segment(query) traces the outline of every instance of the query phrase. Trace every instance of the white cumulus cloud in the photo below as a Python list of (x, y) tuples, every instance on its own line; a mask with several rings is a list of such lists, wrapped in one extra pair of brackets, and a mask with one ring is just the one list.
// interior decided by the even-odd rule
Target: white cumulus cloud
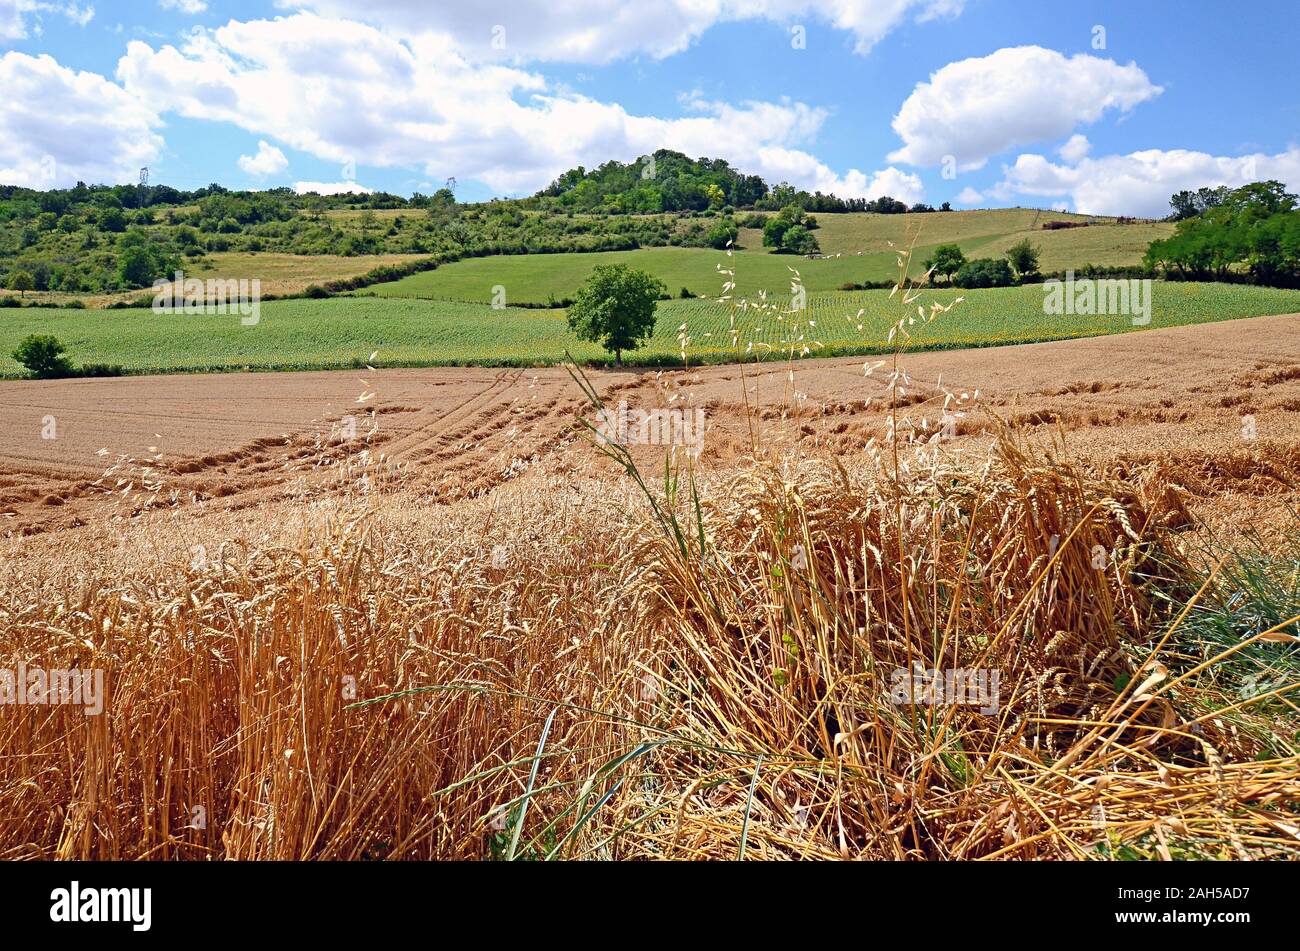
[(799, 146), (812, 139), (826, 118), (823, 110), (790, 101), (729, 104), (687, 97), (687, 115), (671, 118), (631, 114), (621, 106), (552, 87), (542, 75), (515, 67), (471, 62), (447, 39), (428, 35), (405, 40), (364, 24), (303, 14), (271, 21), (231, 22), (218, 29), (191, 32), (180, 48), (131, 42), (116, 72), (123, 86), (159, 112), (231, 123), (255, 134), (341, 165), (414, 168), (435, 182), (451, 176), (481, 181), (500, 194), (537, 190), (574, 165), (595, 165), (612, 158), (630, 161), (664, 147), (692, 155), (725, 157), (745, 172), (851, 197), (889, 186), (904, 200), (920, 200), (920, 179), (895, 169), (837, 174)]
[(454, 39), (466, 56), (474, 60), (497, 59), (604, 63), (643, 52), (659, 59), (680, 52), (715, 24), (731, 21), (762, 19), (788, 27), (820, 22), (853, 35), (855, 52), (864, 54), (911, 15), (917, 22), (960, 15), (965, 0), (657, 0), (651, 3), (622, 0), (503, 0), (494, 4), (470, 3), (460, 0), (368, 0), (364, 4), (349, 0), (277, 0), (277, 6), (291, 10), (308, 10), (332, 17), (363, 19), (406, 38), (435, 33)]
[(294, 182), (294, 191), (298, 194), (316, 193), (325, 196), (348, 194), (371, 194), (375, 190), (349, 181), (330, 183), (306, 181)]
[(0, 42), (25, 39), (29, 34), (28, 17), (34, 21), (35, 25), (31, 32), (40, 33), (40, 18), (42, 14), (51, 13), (62, 15), (75, 25), (84, 26), (94, 17), (94, 6), (80, 4), (76, 2), (52, 2), (48, 0), (0, 0)]
[(278, 174), (288, 168), (289, 163), (283, 152), (278, 148), (263, 140), (259, 141), (257, 153), (253, 156), (240, 156), (238, 160), (238, 167), (246, 173), (258, 177), (266, 177)]
[(153, 130), (160, 124), (157, 116), (124, 90), (98, 74), (69, 70), (47, 54), (35, 57), (12, 50), (0, 57), (0, 145), (0, 183), (39, 188), (66, 187), (81, 179), (90, 183), (135, 181), (139, 169), (158, 160), (164, 140)]
[(1004, 178), (998, 187), (1009, 193), (1037, 196), (1068, 196), (1075, 210), (1084, 214), (1160, 217), (1169, 213), (1169, 197), (1178, 190), (1223, 185), (1235, 188), (1253, 181), (1275, 179), (1287, 184), (1292, 190), (1300, 190), (1300, 147), (1293, 147), (1284, 152), (1270, 155), (1261, 153), (1233, 157), (1217, 156), (1198, 151), (1149, 149), (1128, 154), (1083, 159), (1076, 164), (1057, 164), (1040, 154), (1021, 154), (1014, 164), (1004, 168)]
[(775, 147), (761, 149), (753, 162), (746, 165), (745, 170), (758, 169), (760, 174), (772, 183), (789, 182), (810, 191), (818, 191), (844, 198), (858, 198), (873, 199), (887, 195), (910, 204), (921, 201), (925, 195), (923, 183), (917, 175), (901, 171), (892, 166), (869, 175), (854, 169), (841, 176), (819, 160), (806, 152)]
[(1057, 150), (1060, 157), (1068, 163), (1077, 163), (1087, 156), (1091, 147), (1088, 138), (1082, 134), (1075, 134)]
[(159, 0), (161, 6), (165, 9), (173, 9), (183, 13), (194, 15), (203, 12), (207, 9), (207, 3), (203, 0)]
[(981, 168), (989, 158), (1013, 148), (1069, 135), (1078, 125), (1096, 122), (1108, 109), (1125, 113), (1162, 92), (1135, 63), (1123, 67), (1113, 61), (1082, 53), (1070, 57), (1039, 46), (1006, 47), (986, 56), (950, 63), (932, 74), (927, 82), (919, 83), (901, 106), (891, 125), (905, 145), (889, 155), (890, 160), (921, 166), (939, 165), (950, 155), (964, 171)]

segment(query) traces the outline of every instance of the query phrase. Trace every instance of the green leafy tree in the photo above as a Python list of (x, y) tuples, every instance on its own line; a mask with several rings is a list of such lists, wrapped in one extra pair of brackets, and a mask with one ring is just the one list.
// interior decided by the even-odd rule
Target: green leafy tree
[(619, 264), (597, 266), (590, 277), (578, 291), (573, 304), (568, 310), (568, 323), (579, 339), (600, 344), (607, 351), (615, 354), (617, 365), (622, 365), (621, 354), (638, 348), (648, 341), (654, 330), (657, 301), (667, 291), (662, 282), (645, 272)]
[(124, 284), (133, 288), (143, 287), (153, 283), (156, 272), (156, 260), (147, 247), (136, 245), (125, 248), (119, 256), (119, 276)]
[(1169, 217), (1176, 222), (1200, 215), (1212, 208), (1219, 206), (1231, 191), (1227, 186), (1213, 187), (1202, 187), (1195, 191), (1182, 190), (1171, 196), (1170, 203), (1173, 212)]
[(1015, 283), (1015, 278), (1009, 263), (1006, 259), (974, 259), (963, 265), (956, 275), (955, 282), (963, 288), (984, 288), (1010, 286)]
[(1300, 211), (1292, 211), (1274, 215), (1252, 224), (1249, 233), (1249, 249), (1246, 259), (1246, 263), (1254, 279), (1261, 284), (1279, 286), (1294, 285), (1300, 281)]
[(738, 228), (733, 219), (725, 218), (718, 221), (709, 232), (706, 240), (710, 247), (720, 249), (727, 247), (728, 243), (734, 243), (738, 235)]
[(791, 228), (805, 223), (805, 213), (802, 207), (792, 204), (788, 204), (776, 215), (766, 221), (763, 232), (763, 246), (782, 250), (787, 249), (785, 237), (787, 231)]
[(9, 275), (8, 284), (9, 289), (19, 291), (21, 296), (25, 297), (25, 292), (34, 289), (35, 285), (33, 276), (29, 271), (23, 270), (18, 270)]
[(795, 254), (814, 254), (820, 252), (820, 246), (815, 236), (802, 224), (795, 224), (785, 231), (782, 241), (782, 250)]
[(180, 265), (180, 257), (162, 245), (153, 241), (147, 233), (139, 229), (132, 229), (118, 240), (118, 276), (123, 285), (130, 287), (145, 287), (151, 285), (156, 279), (171, 276)]
[(63, 355), (66, 347), (54, 337), (49, 335), (30, 335), (22, 340), (12, 355), (15, 360), (26, 368), (35, 379), (53, 379), (72, 375), (74, 371), (70, 361)]
[(1300, 215), (1296, 208), (1296, 196), (1287, 192), (1280, 181), (1253, 182), (1236, 190), (1210, 189), (1177, 193), (1172, 201), (1176, 214), (1190, 209), (1170, 237), (1151, 242), (1144, 259), (1146, 267), (1157, 268), (1186, 279), (1225, 279), (1245, 268), (1257, 283), (1279, 286), (1300, 285), (1300, 255), (1296, 246)]
[(816, 225), (800, 206), (791, 204), (784, 207), (780, 212), (765, 223), (763, 230), (763, 245), (784, 252), (802, 254), (815, 253), (821, 249), (816, 239), (810, 232), (809, 224)]
[(1039, 250), (1026, 238), (1009, 248), (1006, 255), (1008, 261), (1021, 281), (1038, 273), (1039, 267)]
[(763, 226), (763, 246), (780, 249), (783, 245), (785, 233), (791, 226), (791, 222), (782, 215), (777, 215), (768, 219)]
[(98, 217), (97, 224), (100, 231), (113, 233), (120, 233), (126, 230), (127, 220), (122, 208), (110, 207), (101, 211)]
[(930, 258), (923, 265), (934, 273), (943, 276), (950, 284), (955, 275), (967, 261), (958, 244), (945, 244), (937, 247)]

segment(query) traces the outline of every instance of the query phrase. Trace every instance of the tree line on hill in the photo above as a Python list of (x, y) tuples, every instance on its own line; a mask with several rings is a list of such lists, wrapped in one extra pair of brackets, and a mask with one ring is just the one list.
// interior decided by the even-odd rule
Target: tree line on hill
[(940, 279), (950, 285), (965, 288), (1005, 287), (1023, 283), (1031, 283), (1039, 279), (1039, 249), (1026, 238), (1014, 245), (1000, 258), (967, 259), (958, 245), (953, 243), (937, 246), (923, 265), (937, 284)]
[[(1287, 192), (1284, 183), (1265, 180), (1233, 189), (1224, 186), (1180, 191), (1171, 197), (1172, 219), (1177, 222), (1174, 235), (1151, 242), (1140, 267), (1098, 268), (1083, 264), (1073, 270), (1081, 277), (1164, 277), (1168, 279), (1251, 283), (1285, 288), (1300, 287), (1300, 213), (1296, 195)], [(925, 265), (936, 279), (963, 288), (993, 287), (1038, 281), (1047, 276), (1039, 272), (1038, 251), (1027, 238), (1010, 248), (1004, 258), (967, 260), (957, 244), (938, 246)]]
[[(890, 196), (845, 199), (818, 191), (810, 193), (784, 182), (772, 186), (758, 175), (746, 175), (734, 169), (723, 159), (702, 158), (694, 160), (680, 152), (662, 149), (628, 164), (612, 160), (590, 170), (579, 166), (564, 173), (529, 201), (532, 207), (604, 214), (644, 214), (680, 211), (719, 211), (729, 214), (736, 210), (779, 211), (794, 205), (806, 212), (871, 212), (887, 214), (936, 211), (924, 202), (910, 206)], [(945, 202), (940, 210), (951, 211), (951, 205)]]
[(1255, 182), (1236, 189), (1219, 188), (1182, 191), (1171, 197), (1172, 218), (1178, 222), (1173, 236), (1153, 241), (1143, 259), (1148, 267), (1181, 279), (1225, 281), (1247, 277), (1254, 283), (1283, 287), (1300, 287), (1300, 212), (1297, 208), (1297, 196), (1287, 192), (1284, 184), (1277, 181)]
[[(199, 270), (209, 254), (225, 252), (347, 256), (405, 254), (443, 262), (471, 256), (621, 250), (667, 246), (723, 248), (736, 242), (741, 228), (761, 229), (763, 246), (782, 253), (818, 254), (816, 212), (934, 212), (927, 204), (909, 206), (890, 197), (847, 200), (740, 173), (722, 159), (694, 159), (663, 149), (637, 163), (608, 162), (593, 170), (572, 169), (533, 197), (462, 205), (449, 188), (405, 198), (393, 194), (300, 195), (287, 188), (242, 193), (214, 184), (188, 192), (165, 185), (77, 186), (44, 191), (0, 185), (0, 285), (24, 297), (30, 291), (109, 293), (144, 288), (180, 269)], [(1152, 243), (1139, 270), (1146, 276), (1300, 286), (1300, 211), (1281, 183), (1270, 180), (1235, 189), (1222, 187), (1180, 191), (1170, 198), (1175, 234)], [(935, 272), (950, 282), (982, 287), (1035, 279), (1037, 268), (1022, 270), (1010, 259), (963, 260), (954, 269)], [(19, 303), (16, 298), (0, 298), (0, 305)]]
[[(739, 174), (723, 160), (698, 159), (665, 150), (655, 153), (655, 178), (642, 178), (637, 164), (607, 163), (591, 173), (575, 168), (534, 198), (461, 204), (449, 188), (405, 198), (387, 193), (299, 194), (285, 187), (253, 192), (233, 191), (216, 184), (188, 191), (165, 185), (85, 185), (45, 191), (0, 185), (0, 285), (24, 298), (28, 292), (111, 293), (145, 288), (181, 269), (199, 270), (211, 253), (280, 253), (346, 256), (409, 254), (449, 260), (482, 255), (604, 251), (673, 246), (721, 249), (736, 241), (741, 226), (764, 229), (764, 245), (788, 253), (818, 253), (811, 211), (874, 211), (893, 214), (910, 210), (889, 196), (868, 201), (800, 191), (785, 183), (773, 187), (757, 176)], [(23, 302), (0, 297), (0, 306)], [(917, 204), (911, 211), (933, 211)]]
[(0, 285), (24, 295), (27, 290), (73, 293), (109, 293), (146, 287), (180, 268), (198, 269), (208, 254), (226, 252), (348, 256), (403, 254), (454, 258), (486, 255), (630, 250), (642, 247), (722, 247), (737, 234), (734, 220), (717, 212), (686, 211), (656, 216), (605, 216), (531, 209), (516, 201), (459, 204), (449, 189), (405, 199), (390, 195), (298, 195), (285, 188), (259, 192), (233, 192), (215, 185), (186, 193), (166, 186), (78, 186), (48, 192), (10, 186), (0, 187)]

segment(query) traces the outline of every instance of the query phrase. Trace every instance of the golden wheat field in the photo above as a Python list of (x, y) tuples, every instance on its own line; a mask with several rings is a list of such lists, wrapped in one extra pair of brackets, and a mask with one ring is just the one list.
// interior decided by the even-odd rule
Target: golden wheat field
[[(7, 536), (0, 548), (0, 656), (11, 666), (104, 671), (103, 715), (68, 706), (9, 708), (0, 722), (0, 856), (12, 859), (976, 859), (1295, 858), (1300, 851), (1300, 719), (1295, 700), (1300, 558), (1295, 521), (1300, 365), (1294, 315), (990, 351), (640, 373), (452, 370), (10, 384), (7, 412), (62, 421), (59, 440), (8, 437), (2, 458)], [(601, 439), (599, 423), (624, 405), (703, 413), (702, 452)]]

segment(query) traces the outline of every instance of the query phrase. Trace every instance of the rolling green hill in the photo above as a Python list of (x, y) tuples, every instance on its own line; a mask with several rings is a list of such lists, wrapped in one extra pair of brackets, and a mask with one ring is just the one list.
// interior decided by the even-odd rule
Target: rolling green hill
[(543, 303), (570, 298), (597, 265), (623, 263), (648, 271), (662, 280), (675, 297), (684, 286), (697, 296), (717, 296), (726, 279), (718, 273), (718, 267), (734, 263), (739, 287), (743, 293), (787, 293), (792, 267), (798, 269), (809, 291), (835, 290), (845, 283), (887, 279), (896, 257), (888, 252), (811, 261), (800, 257), (743, 251), (728, 259), (722, 251), (687, 248), (647, 248), (630, 251), (590, 253), (502, 256), (461, 261), (390, 283), (377, 285), (364, 292), (383, 296), (491, 302), (496, 285), (504, 288), (506, 303)]
[[(1012, 244), (1027, 237), (1041, 249), (1040, 267), (1048, 272), (1089, 265), (1138, 265), (1150, 241), (1173, 233), (1171, 223), (1118, 223), (1114, 220), (1026, 209), (883, 215), (870, 213), (818, 214), (816, 234), (824, 255), (814, 260), (764, 250), (758, 229), (743, 229), (738, 240), (742, 250), (733, 257), (739, 293), (787, 293), (791, 268), (798, 268), (808, 291), (837, 290), (847, 283), (890, 281), (897, 276), (897, 249), (915, 242), (912, 272), (918, 275), (926, 255), (938, 244), (957, 243), (968, 257), (1001, 257)], [(507, 303), (544, 303), (570, 297), (598, 264), (625, 263), (657, 275), (675, 297), (684, 286), (696, 296), (717, 296), (724, 280), (716, 271), (728, 259), (719, 251), (695, 248), (643, 248), (632, 251), (504, 256), (469, 259), (370, 289), (380, 296), (491, 302), (494, 286), (504, 287)], [(1047, 231), (1040, 228), (1045, 221), (1093, 221), (1088, 227)]]

